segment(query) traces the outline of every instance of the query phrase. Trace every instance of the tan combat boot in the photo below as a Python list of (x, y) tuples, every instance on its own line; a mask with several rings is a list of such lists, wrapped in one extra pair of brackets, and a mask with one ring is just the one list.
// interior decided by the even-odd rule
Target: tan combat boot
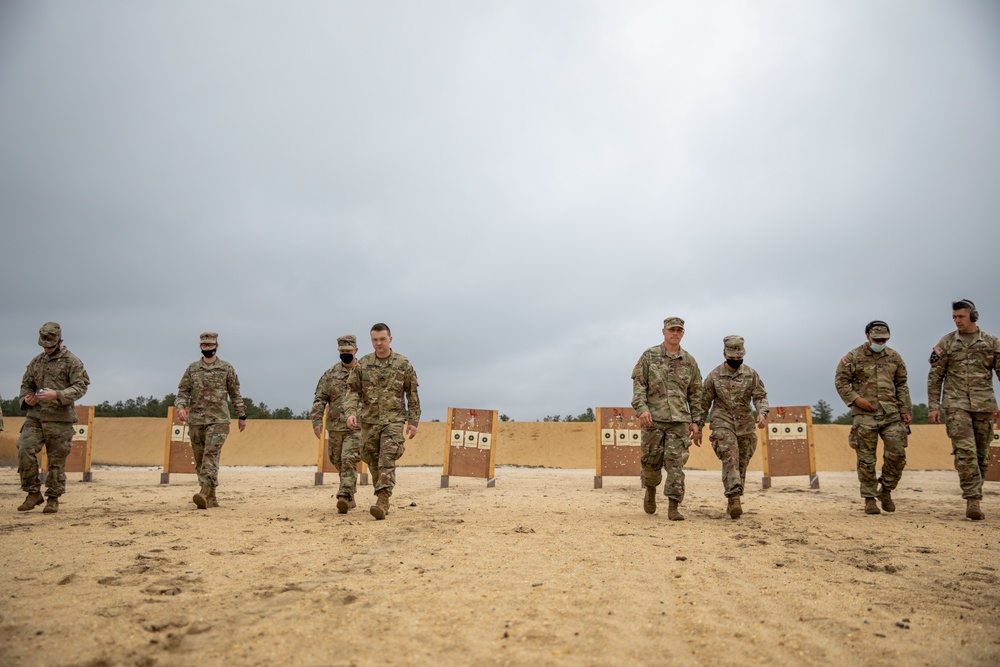
[(980, 508), (980, 500), (971, 498), (967, 500), (967, 504), (966, 517), (972, 520), (983, 520), (985, 516)]
[(57, 497), (49, 497), (45, 506), (42, 513), (49, 514), (57, 513), (59, 504)]
[(736, 519), (740, 517), (743, 512), (739, 496), (733, 496), (728, 498), (728, 506), (727, 511), (732, 519)]
[(378, 520), (384, 520), (389, 510), (389, 502), (390, 492), (387, 490), (382, 490), (377, 493), (377, 500), (376, 504), (370, 507), (370, 514)]
[(644, 511), (648, 514), (654, 514), (656, 511), (656, 486), (645, 486), (645, 494), (643, 504)]
[(686, 519), (679, 511), (679, 507), (680, 503), (676, 500), (672, 499), (669, 499), (668, 510), (668, 519), (672, 521), (681, 521)]
[(883, 487), (878, 497), (884, 511), (887, 512), (894, 512), (896, 508), (891, 496), (891, 492)]
[(342, 514), (346, 514), (350, 509), (356, 506), (356, 504), (352, 498), (338, 497), (337, 500), (336, 505), (338, 513)]
[(871, 515), (877, 515), (881, 513), (874, 497), (865, 498), (865, 513)]
[(208, 505), (208, 499), (212, 489), (207, 485), (202, 485), (199, 492), (194, 495), (192, 499), (196, 506), (200, 509), (207, 509)]
[(216, 497), (216, 488), (211, 488), (209, 495), (206, 499), (208, 508), (218, 508), (219, 504)]
[(45, 502), (44, 496), (39, 492), (37, 491), (28, 493), (27, 496), (22, 504), (18, 506), (17, 510), (21, 512), (29, 511), (42, 504)]

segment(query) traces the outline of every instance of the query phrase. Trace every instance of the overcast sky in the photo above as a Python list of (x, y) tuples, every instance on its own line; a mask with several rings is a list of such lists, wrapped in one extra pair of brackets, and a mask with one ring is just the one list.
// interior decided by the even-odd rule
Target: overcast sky
[(631, 403), (631, 369), (643, 350), (662, 341), (662, 318), (674, 314), (688, 321), (683, 343), (706, 373), (722, 361), (722, 337), (735, 332), (747, 337), (748, 363), (762, 374), (773, 406), (831, 402), (837, 414), (846, 410), (833, 388), (834, 367), (847, 351), (863, 342), (866, 322), (885, 318), (909, 367), (914, 402), (926, 402), (927, 357), (939, 337), (952, 330), (950, 301), (964, 296), (978, 302), (983, 329), (1000, 335), (1000, 4), (988, 0), (785, 2), (331, 2), (61, 2), (4, 0), (0, 5), (0, 274), (3, 283), (0, 394), (14, 397), (44, 321), (61, 322), (67, 347), (83, 360), (93, 381), (83, 404), (173, 393), (204, 329), (220, 332), (220, 356), (236, 366), (245, 395), (274, 407), (308, 408), (318, 376), (337, 359), (336, 336), (355, 332), (367, 354), (369, 326), (381, 320), (392, 326), (394, 350), (409, 357), (418, 373), (425, 420), (445, 418), (447, 406), (498, 409), (519, 421)]

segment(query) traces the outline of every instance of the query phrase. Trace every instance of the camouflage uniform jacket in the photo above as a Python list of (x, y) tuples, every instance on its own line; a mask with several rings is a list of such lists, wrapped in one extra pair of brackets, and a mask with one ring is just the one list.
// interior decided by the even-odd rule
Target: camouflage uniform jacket
[(758, 413), (767, 414), (769, 410), (766, 389), (758, 373), (753, 369), (745, 364), (734, 370), (724, 363), (711, 371), (705, 379), (702, 399), (703, 415), (708, 415), (712, 429), (721, 428), (728, 428), (738, 435), (746, 435), (756, 431), (756, 423), (750, 407), (752, 401)]
[(348, 378), (348, 391), (344, 403), (345, 415), (356, 415), (360, 423), (385, 425), (405, 421), (415, 426), (419, 421), (421, 411), (417, 389), (418, 381), (414, 370), (407, 358), (390, 350), (390, 356), (380, 360), (373, 352), (359, 359)]
[(324, 410), (329, 406), (326, 418), (326, 429), (334, 431), (345, 431), (349, 430), (346, 424), (345, 403), (347, 392), (347, 381), (351, 369), (339, 361), (322, 375), (316, 387), (311, 413), (312, 424), (314, 428), (322, 424)]
[[(51, 355), (41, 353), (30, 361), (23, 377), (20, 391), (21, 407), (26, 410), (26, 417), (45, 422), (67, 422), (74, 423), (78, 421), (73, 403), (84, 396), (90, 383), (90, 379), (81, 361), (67, 349), (62, 347)], [(29, 406), (24, 402), (25, 398), (45, 388), (56, 390), (58, 395), (56, 400), (48, 402), (39, 402), (34, 406)]]
[(1000, 339), (979, 329), (969, 346), (962, 340), (957, 330), (944, 336), (933, 350), (929, 360), (931, 366), (928, 377), (928, 410), (938, 410), (943, 407), (966, 410), (972, 412), (997, 412), (997, 403), (993, 387), (993, 373), (1000, 377)]
[(632, 405), (638, 415), (648, 411), (654, 421), (667, 422), (688, 422), (703, 423), (704, 419), (702, 400), (702, 378), (696, 360), (682, 348), (675, 354), (669, 354), (661, 343), (650, 348), (643, 353), (632, 371), (633, 387)]
[(227, 400), (227, 395), (232, 401), (238, 416), (246, 416), (246, 411), (240, 392), (240, 384), (235, 370), (229, 363), (217, 358), (213, 363), (207, 363), (203, 360), (193, 362), (185, 371), (179, 384), (175, 405), (175, 410), (188, 409), (187, 425), (204, 425), (230, 422), (230, 416)]
[[(912, 415), (912, 405), (907, 383), (907, 371), (905, 363), (899, 353), (888, 347), (881, 352), (873, 352), (867, 342), (847, 353), (838, 365), (835, 376), (835, 386), (842, 399), (850, 406), (852, 416), (869, 416), (879, 418), (885, 422), (898, 421), (902, 415)], [(865, 398), (875, 408), (875, 412), (863, 411), (854, 402), (860, 397)]]

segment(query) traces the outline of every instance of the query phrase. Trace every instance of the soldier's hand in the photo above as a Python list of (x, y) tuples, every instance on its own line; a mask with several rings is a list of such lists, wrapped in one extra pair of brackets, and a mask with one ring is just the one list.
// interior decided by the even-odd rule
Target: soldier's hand
[(56, 400), (58, 395), (56, 391), (48, 388), (45, 388), (35, 394), (35, 398), (40, 401), (45, 403), (50, 402)]
[(349, 429), (353, 430), (357, 430), (358, 426), (357, 417), (353, 415), (347, 417), (346, 423)]
[(873, 405), (866, 399), (862, 397), (858, 397), (853, 403), (862, 410), (870, 412), (875, 412)]
[(652, 418), (650, 412), (647, 411), (640, 414), (639, 418), (641, 425), (648, 427), (652, 426)]
[(185, 423), (188, 415), (189, 411), (188, 409), (181, 409), (176, 412), (176, 417), (181, 423)]
[(317, 438), (321, 438), (322, 436), (322, 430), (323, 426), (322, 425), (318, 425), (313, 428), (314, 433)]
[(35, 406), (38, 402), (38, 398), (33, 394), (27, 396), (23, 399), (24, 403), (30, 406)]
[(415, 437), (417, 430), (417, 426), (414, 424), (407, 424), (406, 428), (406, 432), (408, 439), (412, 439)]
[(692, 423), (690, 426), (690, 436), (693, 444), (699, 447), (701, 446), (702, 434), (701, 430), (696, 424)]
[(940, 410), (931, 410), (928, 414), (928, 421), (932, 424), (940, 424)]
[(758, 415), (756, 425), (758, 429), (764, 429), (767, 424), (767, 418), (765, 414), (762, 413)]
[(904, 414), (903, 413), (902, 418), (904, 422), (908, 427), (912, 422), (912, 415), (908, 414)]
[(243, 418), (238, 420), (238, 429), (241, 433), (245, 430), (247, 423), (245, 418)]

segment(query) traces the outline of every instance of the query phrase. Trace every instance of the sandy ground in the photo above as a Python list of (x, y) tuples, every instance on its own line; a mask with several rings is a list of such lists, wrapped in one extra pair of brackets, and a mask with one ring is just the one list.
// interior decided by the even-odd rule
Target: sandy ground
[(864, 516), (854, 473), (821, 473), (821, 490), (808, 490), (805, 478), (781, 478), (763, 492), (759, 473), (752, 474), (741, 520), (727, 518), (718, 472), (689, 472), (685, 522), (668, 522), (663, 501), (656, 516), (643, 514), (637, 479), (605, 478), (603, 489), (593, 490), (593, 471), (499, 467), (497, 488), (487, 489), (483, 480), (452, 478), (450, 489), (439, 489), (440, 468), (401, 468), (389, 518), (377, 523), (368, 513), (370, 486), (358, 494), (363, 506), (346, 515), (335, 514), (332, 485), (313, 486), (313, 468), (223, 468), (219, 510), (198, 511), (189, 500), (196, 488), (193, 476), (174, 476), (170, 485), (158, 485), (159, 469), (97, 468), (94, 483), (70, 482), (58, 515), (15, 512), (22, 496), (13, 469), (0, 469), (0, 555), (4, 570), (0, 592), (0, 665), (382, 665), (475, 664), (554, 665), (713, 664), (998, 665), (1000, 654), (1000, 493), (992, 483), (984, 500), (985, 522), (967, 521), (954, 472), (906, 472), (897, 495), (897, 513)]

